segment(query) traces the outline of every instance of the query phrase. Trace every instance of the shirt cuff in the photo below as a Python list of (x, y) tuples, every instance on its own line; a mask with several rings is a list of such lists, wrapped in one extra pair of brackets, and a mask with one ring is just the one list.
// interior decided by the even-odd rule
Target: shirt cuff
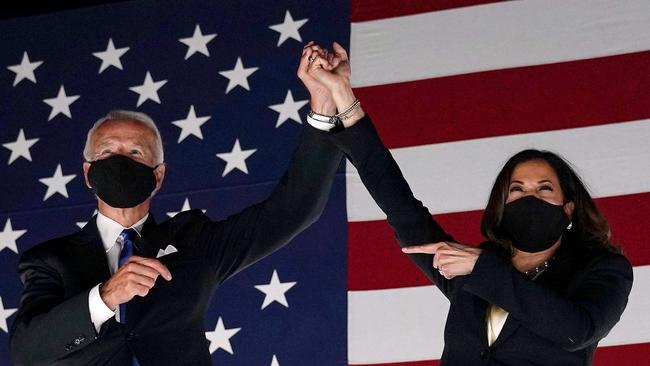
[(95, 327), (97, 333), (98, 333), (102, 325), (110, 318), (115, 316), (115, 312), (107, 307), (107, 306), (102, 299), (99, 292), (100, 283), (91, 289), (89, 293), (88, 300), (88, 304), (90, 313), (90, 317), (92, 322)]

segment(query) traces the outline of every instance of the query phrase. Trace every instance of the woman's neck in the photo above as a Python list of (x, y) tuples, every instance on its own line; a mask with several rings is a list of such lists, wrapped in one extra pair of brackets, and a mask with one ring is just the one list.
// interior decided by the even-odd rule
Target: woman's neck
[(531, 270), (541, 265), (545, 262), (551, 259), (553, 255), (557, 249), (560, 245), (561, 240), (558, 240), (554, 245), (547, 249), (543, 251), (534, 253), (524, 252), (519, 250), (515, 248), (514, 252), (514, 256), (512, 258), (512, 263), (515, 268), (519, 271), (523, 273)]

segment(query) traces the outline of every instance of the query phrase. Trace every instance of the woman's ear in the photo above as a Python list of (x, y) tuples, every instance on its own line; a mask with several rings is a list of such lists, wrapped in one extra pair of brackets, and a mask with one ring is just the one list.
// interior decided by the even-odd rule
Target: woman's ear
[(568, 216), (571, 217), (572, 217), (573, 211), (574, 213), (575, 206), (574, 202), (571, 201), (564, 204), (563, 209)]

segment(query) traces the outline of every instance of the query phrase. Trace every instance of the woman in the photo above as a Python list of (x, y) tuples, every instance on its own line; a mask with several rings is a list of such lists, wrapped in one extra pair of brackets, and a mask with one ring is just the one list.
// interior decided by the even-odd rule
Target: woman
[[(591, 365), (597, 344), (616, 324), (625, 308), (632, 283), (632, 266), (609, 241), (609, 228), (580, 179), (565, 161), (553, 153), (535, 150), (525, 150), (511, 157), (497, 176), (481, 224), (481, 230), (487, 241), (476, 248), (453, 243), (453, 239), (432, 219), (428, 210), (414, 196), (389, 152), (381, 142), (369, 118), (359, 106), (342, 121), (345, 129), (328, 136), (357, 168), (364, 184), (381, 209), (385, 212), (403, 250), (449, 299), (450, 307), (444, 334), (445, 344), (441, 365)], [(339, 111), (348, 110), (355, 100), (349, 81), (350, 71), (346, 51), (335, 43), (333, 55), (317, 49), (309, 57), (308, 74), (328, 89)]]

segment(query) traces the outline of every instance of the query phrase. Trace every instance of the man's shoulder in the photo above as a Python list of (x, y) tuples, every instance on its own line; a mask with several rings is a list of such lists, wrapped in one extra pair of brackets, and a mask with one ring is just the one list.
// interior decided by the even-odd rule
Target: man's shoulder
[(69, 248), (75, 241), (75, 237), (79, 232), (69, 234), (45, 241), (30, 248), (21, 254), (20, 261), (22, 262), (48, 258), (56, 257), (66, 252), (65, 248)]
[(199, 209), (191, 209), (193, 210), (184, 211), (177, 214), (171, 218), (158, 224), (158, 230), (164, 232), (170, 232), (174, 233), (200, 230), (203, 224), (209, 222), (210, 220), (206, 214)]
[(198, 209), (190, 209), (192, 210), (183, 211), (175, 215), (167, 220), (160, 223), (160, 225), (179, 226), (187, 225), (198, 224), (209, 221), (208, 217), (202, 210)]

